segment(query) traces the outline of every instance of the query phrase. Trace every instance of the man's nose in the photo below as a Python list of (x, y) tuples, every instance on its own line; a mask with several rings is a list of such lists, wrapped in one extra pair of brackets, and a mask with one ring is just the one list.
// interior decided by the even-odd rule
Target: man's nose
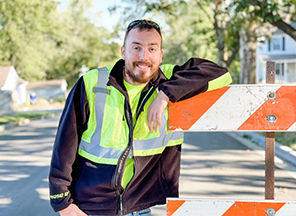
[(143, 61), (147, 61), (148, 59), (149, 53), (147, 49), (143, 49), (141, 53), (140, 54), (140, 60)]

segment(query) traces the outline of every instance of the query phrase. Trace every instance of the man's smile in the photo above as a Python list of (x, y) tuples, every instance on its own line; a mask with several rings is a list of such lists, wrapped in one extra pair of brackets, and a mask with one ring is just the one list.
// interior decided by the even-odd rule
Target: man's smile
[(137, 62), (133, 64), (141, 70), (148, 70), (151, 66), (151, 64), (147, 63), (137, 63)]

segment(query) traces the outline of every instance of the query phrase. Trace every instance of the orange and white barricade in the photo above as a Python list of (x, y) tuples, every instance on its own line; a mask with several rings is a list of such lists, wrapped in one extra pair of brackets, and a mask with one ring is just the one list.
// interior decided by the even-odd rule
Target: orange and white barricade
[[(265, 190), (266, 200), (257, 200), (250, 201), (198, 199), (167, 199), (167, 216), (225, 216), (234, 216), (238, 215), (249, 216), (296, 216), (296, 201), (272, 201), (274, 197), (274, 131), (296, 131), (296, 85), (263, 84), (265, 85), (231, 85), (215, 90), (203, 93), (189, 99), (175, 103), (169, 103), (169, 130), (174, 131), (257, 131), (266, 131), (266, 147)], [(273, 69), (269, 73), (267, 64), (267, 72), (274, 76), (275, 66), (273, 62)]]
[(296, 216), (296, 201), (283, 201), (261, 200), (225, 200), (221, 199), (217, 200), (213, 199), (177, 199), (169, 198), (167, 201), (167, 216), (231, 216)]
[(189, 99), (175, 103), (169, 103), (169, 130), (200, 131), (296, 131), (296, 85), (291, 85), (263, 84), (265, 85), (231, 85), (220, 89), (202, 93)]

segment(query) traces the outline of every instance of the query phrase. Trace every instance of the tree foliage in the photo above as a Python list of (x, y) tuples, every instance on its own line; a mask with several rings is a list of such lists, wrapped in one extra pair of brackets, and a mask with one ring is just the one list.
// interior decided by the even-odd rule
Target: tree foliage
[(270, 1), (262, 0), (234, 0), (231, 5), (234, 6), (237, 13), (242, 12), (249, 14), (261, 24), (269, 23), (276, 27), (280, 29), (290, 36), (296, 41), (296, 29), (291, 26), (290, 22), (296, 22), (296, 11), (295, 7), (296, 3), (296, 0), (268, 0)]
[(29, 81), (49, 79), (60, 79), (65, 78), (69, 81), (71, 86), (78, 77), (78, 71), (81, 66), (85, 65), (90, 68), (112, 64), (118, 58), (120, 53), (119, 45), (111, 40), (112, 34), (105, 29), (97, 27), (92, 23), (86, 15), (90, 12), (92, 0), (69, 0), (69, 5), (65, 11), (58, 10), (58, 2), (51, 0), (1, 0), (0, 5), (0, 65), (13, 65), (16, 69), (20, 77)]
[(112, 65), (116, 59), (120, 56), (120, 49), (118, 44), (114, 42), (111, 42), (112, 36), (105, 28), (97, 27), (89, 21), (89, 18), (85, 16), (86, 13), (90, 13), (91, 4), (92, 0), (73, 0), (69, 2), (67, 10), (62, 13), (60, 17), (60, 20), (63, 30), (57, 39), (57, 48), (58, 55), (55, 56), (52, 66), (47, 72), (47, 76), (50, 80), (54, 77), (66, 77), (70, 83), (75, 82), (79, 74), (79, 69), (84, 65), (90, 68), (95, 68), (108, 65)]
[(56, 17), (55, 10), (57, 6), (57, 3), (53, 1), (41, 1), (33, 0), (29, 1), (23, 0), (6, 0), (0, 2), (0, 47), (1, 45), (0, 54), (0, 65), (14, 65), (21, 77), (31, 80), (44, 78), (46, 66), (51, 60), (48, 58), (54, 50), (54, 42), (51, 36), (55, 32), (56, 26), (54, 21)]

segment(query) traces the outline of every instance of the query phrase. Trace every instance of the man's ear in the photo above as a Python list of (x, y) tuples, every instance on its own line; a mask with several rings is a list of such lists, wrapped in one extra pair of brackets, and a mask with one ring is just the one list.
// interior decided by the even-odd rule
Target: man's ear
[(125, 49), (123, 45), (121, 48), (121, 51), (122, 59), (125, 60)]

